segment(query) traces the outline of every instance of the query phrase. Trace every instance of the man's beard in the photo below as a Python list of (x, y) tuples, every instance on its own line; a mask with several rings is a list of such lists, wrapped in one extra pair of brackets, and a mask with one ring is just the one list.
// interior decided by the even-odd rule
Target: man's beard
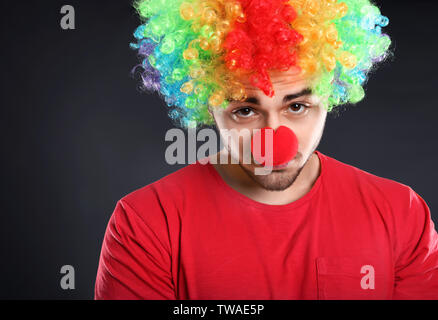
[[(291, 186), (299, 175), (301, 171), (306, 164), (313, 152), (308, 156), (304, 164), (297, 168), (294, 167), (280, 170), (273, 170), (270, 174), (264, 175), (257, 175), (251, 170), (239, 163), (240, 166), (247, 175), (254, 181), (266, 190), (273, 191), (282, 191), (286, 189)], [(294, 161), (301, 162), (302, 154), (298, 153)]]

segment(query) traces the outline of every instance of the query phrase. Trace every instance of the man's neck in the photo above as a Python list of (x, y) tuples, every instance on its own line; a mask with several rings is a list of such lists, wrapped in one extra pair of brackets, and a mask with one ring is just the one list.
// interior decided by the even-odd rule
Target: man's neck
[(267, 190), (260, 186), (257, 182), (250, 178), (238, 164), (231, 164), (230, 160), (225, 164), (221, 164), (219, 160), (222, 151), (210, 157), (210, 159), (215, 158), (216, 160), (216, 164), (212, 164), (224, 181), (231, 187), (242, 194), (256, 201), (267, 204), (274, 205), (284, 205), (295, 201), (299, 199), (309, 192), (319, 176), (320, 172), (320, 160), (315, 152), (311, 155), (292, 185), (286, 189), (281, 191), (273, 191)]

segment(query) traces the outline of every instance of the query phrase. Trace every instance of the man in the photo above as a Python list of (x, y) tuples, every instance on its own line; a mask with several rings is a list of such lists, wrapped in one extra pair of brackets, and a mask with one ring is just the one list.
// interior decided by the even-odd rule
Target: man
[[(252, 72), (234, 73), (232, 80), (244, 94), (240, 97), (215, 89), (207, 96), (209, 104), (207, 109), (188, 107), (184, 116), (199, 121), (210, 115), (219, 131), (234, 129), (238, 131), (286, 127), (296, 137), (298, 148), (294, 156), (282, 164), (271, 166), (269, 174), (256, 174), (255, 169), (264, 166), (253, 158), (249, 164), (242, 161), (243, 145), (249, 145), (251, 137), (237, 138), (218, 153), (175, 172), (122, 198), (118, 203), (108, 225), (102, 249), (95, 291), (95, 299), (438, 299), (438, 236), (425, 201), (408, 186), (376, 176), (338, 161), (317, 151), (330, 105), (334, 102), (353, 102), (357, 88), (352, 83), (341, 100), (336, 94), (337, 79), (346, 79), (339, 74), (356, 66), (336, 63), (335, 70), (322, 62), (324, 73), (302, 72), (313, 68), (303, 63), (294, 64), (286, 59), (289, 68), (269, 68), (265, 59), (264, 68), (257, 65)], [(264, 1), (240, 1), (241, 5), (230, 15), (236, 16), (235, 33), (228, 32), (225, 42), (225, 61), (241, 42), (232, 42), (236, 34), (254, 35), (257, 29), (254, 13), (264, 7), (264, 15), (273, 17), (289, 8), (285, 1), (278, 1), (278, 6), (269, 11)], [(307, 15), (317, 22), (311, 6), (302, 7), (302, 1), (291, 1), (298, 14), (298, 22)], [(320, 79), (330, 74), (330, 93), (324, 96)], [(310, 32), (296, 26), (302, 36), (295, 36), (294, 45), (305, 42)], [(231, 56), (234, 62), (228, 66), (230, 71), (241, 62), (239, 70), (245, 69), (242, 56)], [(181, 3), (181, 17), (193, 19), (188, 3)], [(331, 7), (336, 1), (310, 1), (311, 4)], [(254, 54), (260, 53), (259, 37), (253, 36)], [(178, 106), (178, 98), (169, 94), (166, 99)], [(362, 13), (364, 9), (354, 7), (356, 2), (349, 0), (349, 6)], [(169, 92), (165, 82), (161, 81), (161, 92)], [(219, 1), (228, 15), (227, 1)], [(183, 86), (180, 91), (189, 95), (192, 91)], [(220, 12), (220, 5), (214, 6), (217, 17)], [(287, 21), (295, 21), (295, 17), (285, 16)], [(157, 8), (147, 7), (149, 11), (157, 13)], [(343, 12), (339, 18), (353, 16)], [(155, 70), (161, 70), (155, 59)], [(340, 3), (337, 9), (346, 11)], [(304, 59), (298, 48), (297, 55)], [(210, 21), (202, 15), (204, 23)], [(263, 48), (270, 44), (264, 40)], [(239, 159), (234, 165), (231, 159)]]

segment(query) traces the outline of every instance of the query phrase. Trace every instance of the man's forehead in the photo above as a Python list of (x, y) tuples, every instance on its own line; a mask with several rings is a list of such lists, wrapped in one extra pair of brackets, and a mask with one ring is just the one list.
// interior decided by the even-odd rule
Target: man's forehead
[[(305, 86), (310, 83), (310, 79), (307, 75), (302, 74), (300, 69), (295, 67), (291, 67), (286, 71), (275, 70), (271, 70), (268, 72), (272, 85), (280, 90), (282, 87), (301, 86)], [(250, 80), (250, 75), (242, 75), (238, 77), (239, 82), (244, 86), (246, 90), (254, 92), (257, 91), (262, 91), (253, 85)]]
[[(303, 75), (299, 69), (292, 69), (294, 70), (280, 71), (270, 71), (269, 74), (270, 78), (274, 91), (274, 96), (270, 99), (275, 99), (282, 98), (283, 96), (292, 94), (300, 92), (311, 87), (311, 79), (307, 76)], [(264, 92), (259, 88), (251, 84), (249, 75), (246, 77), (240, 79), (241, 83), (243, 86), (247, 97), (256, 97), (262, 99), (267, 98)]]

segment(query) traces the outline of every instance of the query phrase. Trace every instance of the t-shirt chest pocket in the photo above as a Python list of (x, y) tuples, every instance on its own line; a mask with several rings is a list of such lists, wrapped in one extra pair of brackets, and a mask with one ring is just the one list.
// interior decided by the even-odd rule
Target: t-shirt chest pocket
[(357, 258), (347, 257), (320, 257), (316, 259), (318, 300), (351, 300), (374, 299), (391, 299), (392, 295), (393, 281), (393, 275), (383, 268), (383, 264), (377, 259), (369, 259), (362, 257)]

